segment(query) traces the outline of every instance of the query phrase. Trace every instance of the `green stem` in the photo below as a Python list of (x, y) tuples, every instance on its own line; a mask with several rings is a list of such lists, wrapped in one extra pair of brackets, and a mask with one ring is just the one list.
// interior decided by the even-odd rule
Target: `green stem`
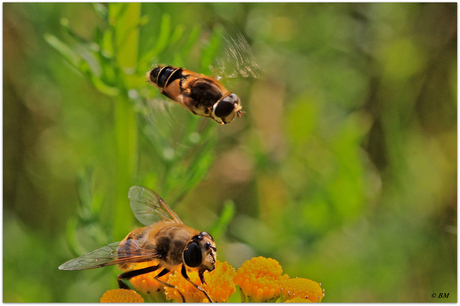
[(118, 76), (119, 88), (123, 90), (115, 102), (114, 111), (114, 130), (116, 146), (116, 201), (113, 212), (113, 235), (115, 239), (121, 239), (128, 233), (130, 228), (132, 215), (127, 197), (128, 191), (133, 181), (137, 174), (138, 140), (137, 118), (131, 102), (128, 97), (128, 89), (133, 87), (132, 80), (134, 72), (138, 62), (139, 25), (140, 19), (141, 3), (115, 3), (109, 5), (109, 16), (114, 35), (113, 39)]
[(137, 123), (137, 117), (131, 105), (127, 99), (119, 99), (115, 104), (114, 117), (115, 115), (115, 128), (116, 150), (117, 154), (116, 161), (116, 203), (114, 211), (113, 234), (115, 239), (121, 239), (129, 232), (131, 223), (132, 215), (127, 197), (128, 191), (137, 172), (137, 150), (138, 146)]

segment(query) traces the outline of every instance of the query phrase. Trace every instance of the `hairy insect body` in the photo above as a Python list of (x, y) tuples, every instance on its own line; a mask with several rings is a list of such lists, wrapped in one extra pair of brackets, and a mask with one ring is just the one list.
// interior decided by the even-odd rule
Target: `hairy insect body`
[(227, 89), (217, 80), (208, 76), (185, 69), (167, 65), (157, 65), (152, 70), (147, 73), (147, 81), (159, 89), (163, 95), (180, 104), (194, 114), (205, 117), (209, 117), (222, 124), (230, 123), (236, 116), (242, 116), (240, 101), (238, 97)]
[[(140, 250), (156, 250), (152, 256), (152, 260), (156, 259), (162, 263), (162, 267), (172, 271), (183, 263), (183, 251), (186, 247), (187, 242), (194, 236), (199, 234), (198, 231), (184, 225), (172, 223), (168, 221), (162, 221), (151, 225), (134, 230), (126, 236), (120, 244), (117, 250), (119, 259), (126, 257), (126, 254), (135, 254)], [(133, 265), (129, 264), (119, 264), (118, 267), (123, 270), (130, 269)]]

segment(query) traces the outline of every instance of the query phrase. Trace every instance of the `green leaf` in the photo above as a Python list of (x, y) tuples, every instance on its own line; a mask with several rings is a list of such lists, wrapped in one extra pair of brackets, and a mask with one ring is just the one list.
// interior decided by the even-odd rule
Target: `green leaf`
[(112, 58), (114, 54), (113, 37), (113, 33), (112, 29), (109, 29), (104, 32), (102, 36), (101, 47), (101, 54), (106, 57), (108, 58)]
[(171, 30), (171, 18), (169, 14), (164, 14), (161, 22), (160, 31), (158, 38), (155, 42), (154, 46), (151, 50), (151, 51), (146, 53), (142, 56), (141, 63), (149, 63), (152, 59), (157, 57), (159, 53), (160, 53), (165, 49), (168, 44)]
[(70, 64), (78, 69), (82, 60), (80, 56), (75, 52), (74, 52), (72, 48), (63, 42), (53, 35), (48, 33), (44, 33), (44, 39), (70, 63)]
[(170, 43), (173, 44), (179, 41), (179, 40), (182, 36), (183, 32), (184, 34), (185, 26), (182, 24), (178, 24), (180, 25), (177, 25), (172, 35), (171, 36)]
[(94, 3), (92, 4), (95, 11), (99, 17), (100, 18), (105, 21), (109, 20), (108, 19), (108, 11), (105, 5), (100, 3)]
[(138, 63), (138, 49), (139, 31), (141, 4), (139, 3), (133, 3), (115, 4), (111, 3), (109, 7), (109, 17), (114, 20), (114, 29), (115, 37), (114, 35), (117, 51), (117, 56), (116, 58), (119, 65), (122, 70), (136, 68)]
[(80, 43), (90, 50), (97, 52), (101, 51), (100, 50), (100, 46), (97, 43), (88, 41), (89, 40), (85, 39), (77, 34), (70, 28), (68, 20), (66, 18), (62, 18), (61, 20), (61, 24), (68, 34)]
[(201, 26), (199, 25), (195, 25), (192, 29), (187, 41), (185, 45), (182, 49), (182, 53), (184, 54), (188, 54), (190, 51), (193, 45), (198, 39), (201, 32)]
[(68, 246), (71, 252), (74, 257), (77, 257), (86, 252), (85, 251), (84, 249), (77, 241), (76, 236), (76, 232), (77, 222), (75, 217), (71, 217), (67, 220), (66, 229), (66, 238)]
[(119, 88), (108, 85), (104, 82), (98, 77), (92, 74), (91, 73), (90, 78), (90, 79), (95, 88), (102, 93), (108, 96), (115, 97), (113, 96), (117, 96), (121, 93), (120, 92)]
[(209, 231), (213, 234), (213, 236), (216, 241), (220, 239), (220, 238), (224, 233), (230, 223), (234, 217), (236, 212), (235, 203), (231, 200), (226, 200), (224, 203), (223, 209), (221, 214), (219, 218)]

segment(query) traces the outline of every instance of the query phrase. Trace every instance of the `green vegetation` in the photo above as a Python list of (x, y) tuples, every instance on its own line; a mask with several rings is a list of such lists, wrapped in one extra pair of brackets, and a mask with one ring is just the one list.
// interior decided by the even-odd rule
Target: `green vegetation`
[[(3, 159), (3, 302), (97, 302), (105, 291), (116, 287), (116, 267), (76, 272), (61, 271), (56, 268), (65, 261), (122, 238), (140, 225), (130, 211), (127, 196), (129, 186), (144, 185), (158, 192), (188, 226), (211, 232), (216, 239), (219, 259), (237, 267), (252, 256), (268, 256), (280, 262), (285, 273), (321, 282), (326, 291), (325, 302), (457, 302), (457, 4), (377, 3), (372, 4), (304, 3), (145, 3), (139, 4), (5, 3), (4, 7)], [(156, 63), (169, 64), (212, 75), (228, 48), (229, 37), (238, 37), (240, 31), (247, 39), (260, 69), (260, 78), (224, 78), (221, 82), (241, 97), (244, 115), (225, 126), (194, 115), (165, 99), (145, 81), (145, 73)], [(448, 298), (432, 298), (432, 294), (449, 293)]]

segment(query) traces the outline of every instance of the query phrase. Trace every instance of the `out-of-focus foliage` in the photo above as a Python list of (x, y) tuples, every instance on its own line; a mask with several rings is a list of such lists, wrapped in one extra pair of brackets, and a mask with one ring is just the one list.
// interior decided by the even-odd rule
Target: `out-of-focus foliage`
[[(451, 302), (457, 301), (457, 4), (427, 3), (322, 4), (308, 3), (157, 3), (103, 5), (60, 3), (7, 3), (3, 5), (3, 159), (3, 302), (97, 302), (104, 291), (116, 287), (116, 267), (70, 273), (56, 269), (62, 262), (110, 242), (121, 240), (130, 230), (140, 226), (130, 212), (126, 193), (131, 185), (144, 185), (157, 191), (189, 226), (216, 232), (219, 259), (237, 267), (253, 256), (266, 256), (278, 260), (287, 274), (317, 280), (327, 292), (323, 302)], [(236, 35), (236, 28), (246, 37), (263, 72), (260, 78), (223, 79), (224, 84), (241, 97), (245, 115), (225, 127), (196, 116), (160, 97), (158, 90), (145, 83), (145, 74), (154, 63), (171, 64), (210, 74), (219, 57), (226, 36)], [(433, 293), (450, 293), (447, 299), (432, 298)]]

